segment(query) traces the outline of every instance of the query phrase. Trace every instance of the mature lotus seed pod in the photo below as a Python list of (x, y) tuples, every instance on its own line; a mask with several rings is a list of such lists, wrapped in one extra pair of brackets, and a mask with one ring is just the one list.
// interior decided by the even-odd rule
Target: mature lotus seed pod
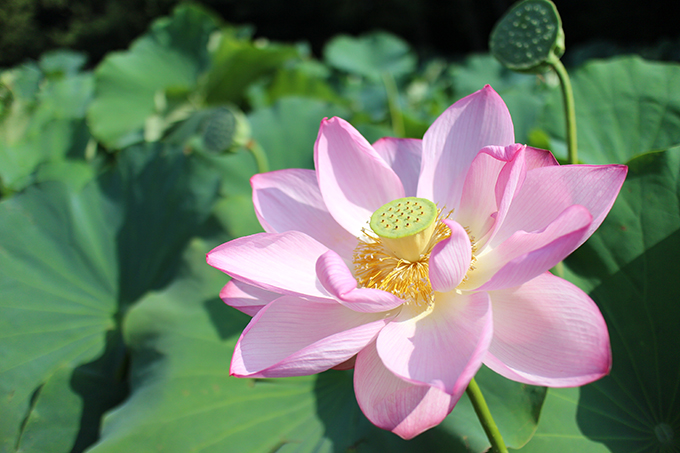
[(565, 40), (560, 17), (554, 4), (548, 0), (524, 0), (513, 7), (497, 22), (491, 34), (489, 43), (491, 52), (503, 65), (515, 71), (533, 73), (539, 73), (547, 71), (550, 67), (550, 62), (560, 58), (563, 54), (565, 49)]

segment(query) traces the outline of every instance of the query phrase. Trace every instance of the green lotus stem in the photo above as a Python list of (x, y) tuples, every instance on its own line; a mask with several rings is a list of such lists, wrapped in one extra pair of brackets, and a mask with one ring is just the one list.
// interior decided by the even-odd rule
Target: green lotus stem
[(557, 74), (559, 78), (563, 96), (566, 122), (566, 133), (568, 153), (568, 162), (571, 164), (578, 164), (577, 145), (577, 135), (576, 128), (575, 107), (572, 86), (566, 69), (559, 59), (559, 58), (551, 58), (549, 62)]
[(474, 378), (470, 382), (466, 390), (466, 392), (473, 405), (474, 409), (491, 444), (493, 453), (508, 453), (508, 450), (498, 429), (492, 417), (488, 407), (479, 387)]
[(561, 261), (556, 264), (552, 270), (555, 275), (559, 277), (564, 278), (564, 265), (563, 261)]
[(393, 132), (398, 137), (405, 137), (405, 129), (402, 115), (398, 107), (398, 90), (393, 76), (388, 72), (383, 72), (382, 76), (384, 85), (386, 90)]
[(0, 199), (11, 196), (14, 192), (14, 191), (4, 185), (0, 179)]
[(268, 160), (266, 154), (260, 145), (256, 141), (251, 139), (246, 145), (246, 149), (252, 154), (256, 161), (258, 173), (265, 173), (269, 171)]

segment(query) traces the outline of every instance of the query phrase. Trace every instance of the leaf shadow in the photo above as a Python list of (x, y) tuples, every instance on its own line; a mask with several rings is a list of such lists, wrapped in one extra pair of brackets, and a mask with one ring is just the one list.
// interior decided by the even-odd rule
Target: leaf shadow
[(237, 310), (232, 308), (227, 305), (218, 297), (203, 301), (203, 305), (209, 316), (210, 322), (219, 336), (223, 341), (237, 337), (248, 323), (251, 318)]
[(471, 452), (463, 441), (440, 427), (433, 428), (408, 441), (401, 438), (395, 434), (376, 427), (364, 416), (359, 407), (354, 394), (353, 379), (353, 370), (330, 370), (318, 375), (314, 387), (317, 415), (324, 425), (324, 438), (329, 439), (333, 446), (333, 453), (362, 451), (411, 452), (417, 453), (428, 451)]
[(676, 281), (680, 271), (677, 258), (680, 254), (680, 229), (670, 235), (603, 281), (590, 295), (600, 307), (609, 328), (613, 359), (611, 374), (594, 383), (581, 388), (576, 421), (584, 435), (593, 440), (604, 444), (613, 452), (676, 451), (680, 446), (680, 343), (680, 330), (677, 323), (680, 318), (680, 287)]
[(129, 356), (119, 330), (113, 330), (106, 333), (106, 345), (102, 354), (94, 360), (76, 367), (73, 372), (70, 379), (71, 389), (82, 398), (82, 407), (79, 428), (71, 453), (79, 453), (84, 451), (98, 440), (103, 416), (108, 411), (125, 400), (130, 393), (130, 389), (128, 380)]
[(149, 291), (164, 288), (174, 280), (181, 268), (183, 251), (208, 218), (218, 192), (219, 182), (217, 173), (205, 167), (203, 163), (184, 155), (182, 149), (158, 144), (131, 146), (120, 153), (114, 170), (100, 177), (100, 185), (107, 198), (118, 208), (121, 221), (116, 237), (120, 286), (119, 301), (123, 307), (133, 304)]

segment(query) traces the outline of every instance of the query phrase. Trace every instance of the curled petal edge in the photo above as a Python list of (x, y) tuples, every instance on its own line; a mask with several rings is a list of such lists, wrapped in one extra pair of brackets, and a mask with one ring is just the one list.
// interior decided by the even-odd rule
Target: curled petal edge
[(341, 257), (335, 251), (330, 250), (319, 257), (316, 266), (317, 276), (325, 289), (343, 305), (355, 311), (369, 313), (389, 311), (402, 305), (404, 301), (391, 293), (377, 289), (367, 288), (357, 288), (356, 280)]

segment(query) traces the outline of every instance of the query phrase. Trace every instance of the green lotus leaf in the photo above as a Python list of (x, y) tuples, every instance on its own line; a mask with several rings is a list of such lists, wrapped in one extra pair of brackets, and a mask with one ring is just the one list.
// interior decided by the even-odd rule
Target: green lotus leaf
[(128, 51), (109, 54), (95, 70), (96, 84), (96, 93), (88, 112), (88, 119), (93, 135), (109, 148), (119, 149), (144, 140), (144, 131), (148, 118), (155, 114), (165, 115), (169, 107), (167, 98), (188, 93), (196, 89), (199, 76), (207, 70), (210, 60), (207, 46), (210, 36), (217, 28), (217, 21), (212, 15), (195, 5), (184, 5), (176, 8), (172, 16), (155, 21), (148, 33), (134, 42)]
[(594, 236), (567, 260), (569, 278), (587, 291), (600, 307), (609, 328), (613, 355), (613, 367), (609, 376), (579, 389), (550, 389), (536, 436), (522, 451), (532, 452), (561, 451), (632, 453), (637, 452), (671, 452), (680, 449), (680, 400), (676, 396), (680, 391), (680, 336), (676, 325), (680, 315), (680, 288), (671, 283), (680, 273), (677, 257), (680, 250), (680, 147), (642, 155), (629, 162), (629, 174), (620, 194), (609, 215)]
[[(680, 65), (676, 64), (645, 61), (637, 57), (621, 57), (604, 61), (592, 61), (571, 72), (576, 109), (579, 161), (590, 164), (624, 163), (641, 153), (669, 148), (680, 143)], [(565, 138), (563, 103), (560, 92), (556, 90), (550, 97), (537, 125), (551, 137), (551, 147), (558, 157), (566, 157), (566, 149), (563, 145)]]
[(328, 43), (324, 50), (324, 58), (329, 65), (346, 72), (363, 76), (375, 81), (380, 81), (384, 73), (389, 73), (395, 78), (403, 76), (413, 71), (416, 65), (416, 58), (406, 42), (394, 35), (383, 32), (375, 32), (356, 38), (344, 35), (337, 36)]

